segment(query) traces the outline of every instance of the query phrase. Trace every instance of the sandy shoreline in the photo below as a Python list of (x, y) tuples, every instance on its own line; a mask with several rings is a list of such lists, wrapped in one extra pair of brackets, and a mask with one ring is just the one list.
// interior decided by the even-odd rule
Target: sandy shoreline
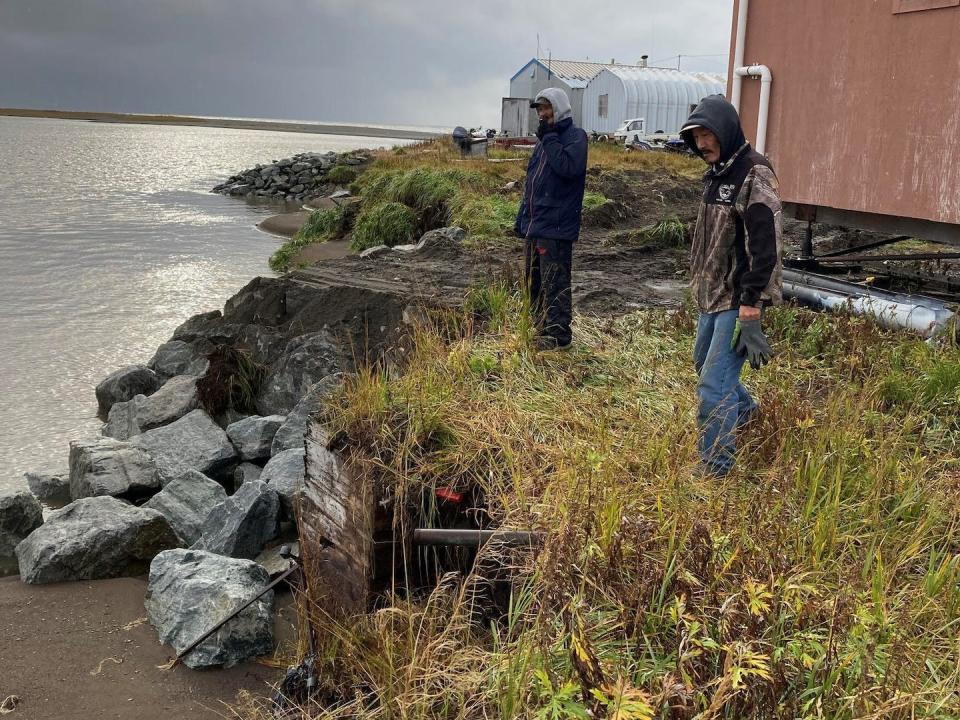
[(77, 120), (97, 122), (206, 127), (355, 136), (405, 140), (423, 140), (447, 134), (441, 130), (356, 124), (304, 122), (259, 119), (217, 118), (194, 116), (119, 113), (7, 108), (0, 108), (0, 116)]
[[(157, 669), (174, 655), (172, 648), (160, 645), (155, 631), (146, 620), (143, 600), (146, 587), (145, 578), (123, 578), (44, 585), (25, 585), (15, 576), (0, 579), (0, 654), (3, 670), (0, 680), (0, 701), (11, 694), (21, 698), (13, 717), (47, 720), (67, 718), (137, 718), (141, 720), (232, 717), (224, 703), (232, 704), (241, 688), (263, 696), (272, 692), (268, 684), (280, 680), (281, 671), (251, 661), (227, 670), (195, 671), (181, 665), (170, 671)], [(277, 642), (294, 637), (295, 612), (288, 592), (277, 595)]]

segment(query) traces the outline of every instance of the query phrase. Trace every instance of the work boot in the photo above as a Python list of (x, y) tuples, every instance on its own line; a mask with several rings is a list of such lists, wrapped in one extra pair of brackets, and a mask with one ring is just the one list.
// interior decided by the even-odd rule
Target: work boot
[(569, 340), (563, 343), (556, 338), (548, 335), (540, 335), (535, 338), (534, 343), (535, 349), (539, 352), (548, 352), (562, 350), (568, 350), (571, 346), (571, 341)]

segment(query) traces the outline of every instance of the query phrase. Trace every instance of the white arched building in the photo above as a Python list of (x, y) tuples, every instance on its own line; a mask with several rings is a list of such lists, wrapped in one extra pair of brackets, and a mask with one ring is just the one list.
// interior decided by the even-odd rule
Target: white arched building
[(590, 80), (583, 92), (582, 105), (582, 127), (589, 132), (611, 133), (629, 119), (644, 118), (646, 133), (661, 131), (672, 134), (677, 133), (695, 106), (707, 95), (726, 93), (726, 79), (718, 74), (689, 72), (669, 69), (633, 67), (606, 67)]

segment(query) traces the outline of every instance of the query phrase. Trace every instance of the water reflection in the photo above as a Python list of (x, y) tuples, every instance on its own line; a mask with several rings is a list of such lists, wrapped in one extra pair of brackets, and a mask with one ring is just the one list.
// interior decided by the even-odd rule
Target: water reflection
[(265, 263), (278, 240), (255, 230), (254, 223), (276, 208), (209, 194), (207, 189), (242, 168), (307, 151), (323, 152), (384, 145), (384, 140), (205, 128), (156, 127), (0, 117), (0, 155), (6, 162), (0, 177), (0, 328), (0, 409), (5, 425), (0, 437), (0, 484), (17, 482), (25, 470), (66, 467), (69, 440), (98, 434), (93, 387), (106, 374), (122, 365), (147, 361), (157, 345), (168, 339), (174, 328), (192, 314), (217, 308), (255, 275), (270, 273)]

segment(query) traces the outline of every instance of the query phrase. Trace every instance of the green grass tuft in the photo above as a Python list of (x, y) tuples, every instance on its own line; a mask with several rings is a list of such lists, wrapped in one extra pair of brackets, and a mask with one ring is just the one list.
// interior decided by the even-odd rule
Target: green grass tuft
[(348, 232), (356, 214), (356, 209), (354, 205), (349, 204), (332, 208), (314, 211), (300, 230), (289, 240), (278, 248), (271, 256), (269, 263), (270, 268), (276, 272), (285, 272), (291, 269), (292, 264), (302, 248), (313, 243), (322, 242), (342, 236)]
[(348, 185), (354, 182), (358, 178), (358, 173), (353, 167), (346, 165), (336, 165), (328, 171), (326, 178), (329, 182), (339, 185)]
[(394, 246), (411, 242), (417, 226), (416, 214), (407, 206), (398, 202), (384, 202), (369, 208), (364, 207), (357, 219), (352, 235), (350, 247), (358, 251), (381, 245)]

